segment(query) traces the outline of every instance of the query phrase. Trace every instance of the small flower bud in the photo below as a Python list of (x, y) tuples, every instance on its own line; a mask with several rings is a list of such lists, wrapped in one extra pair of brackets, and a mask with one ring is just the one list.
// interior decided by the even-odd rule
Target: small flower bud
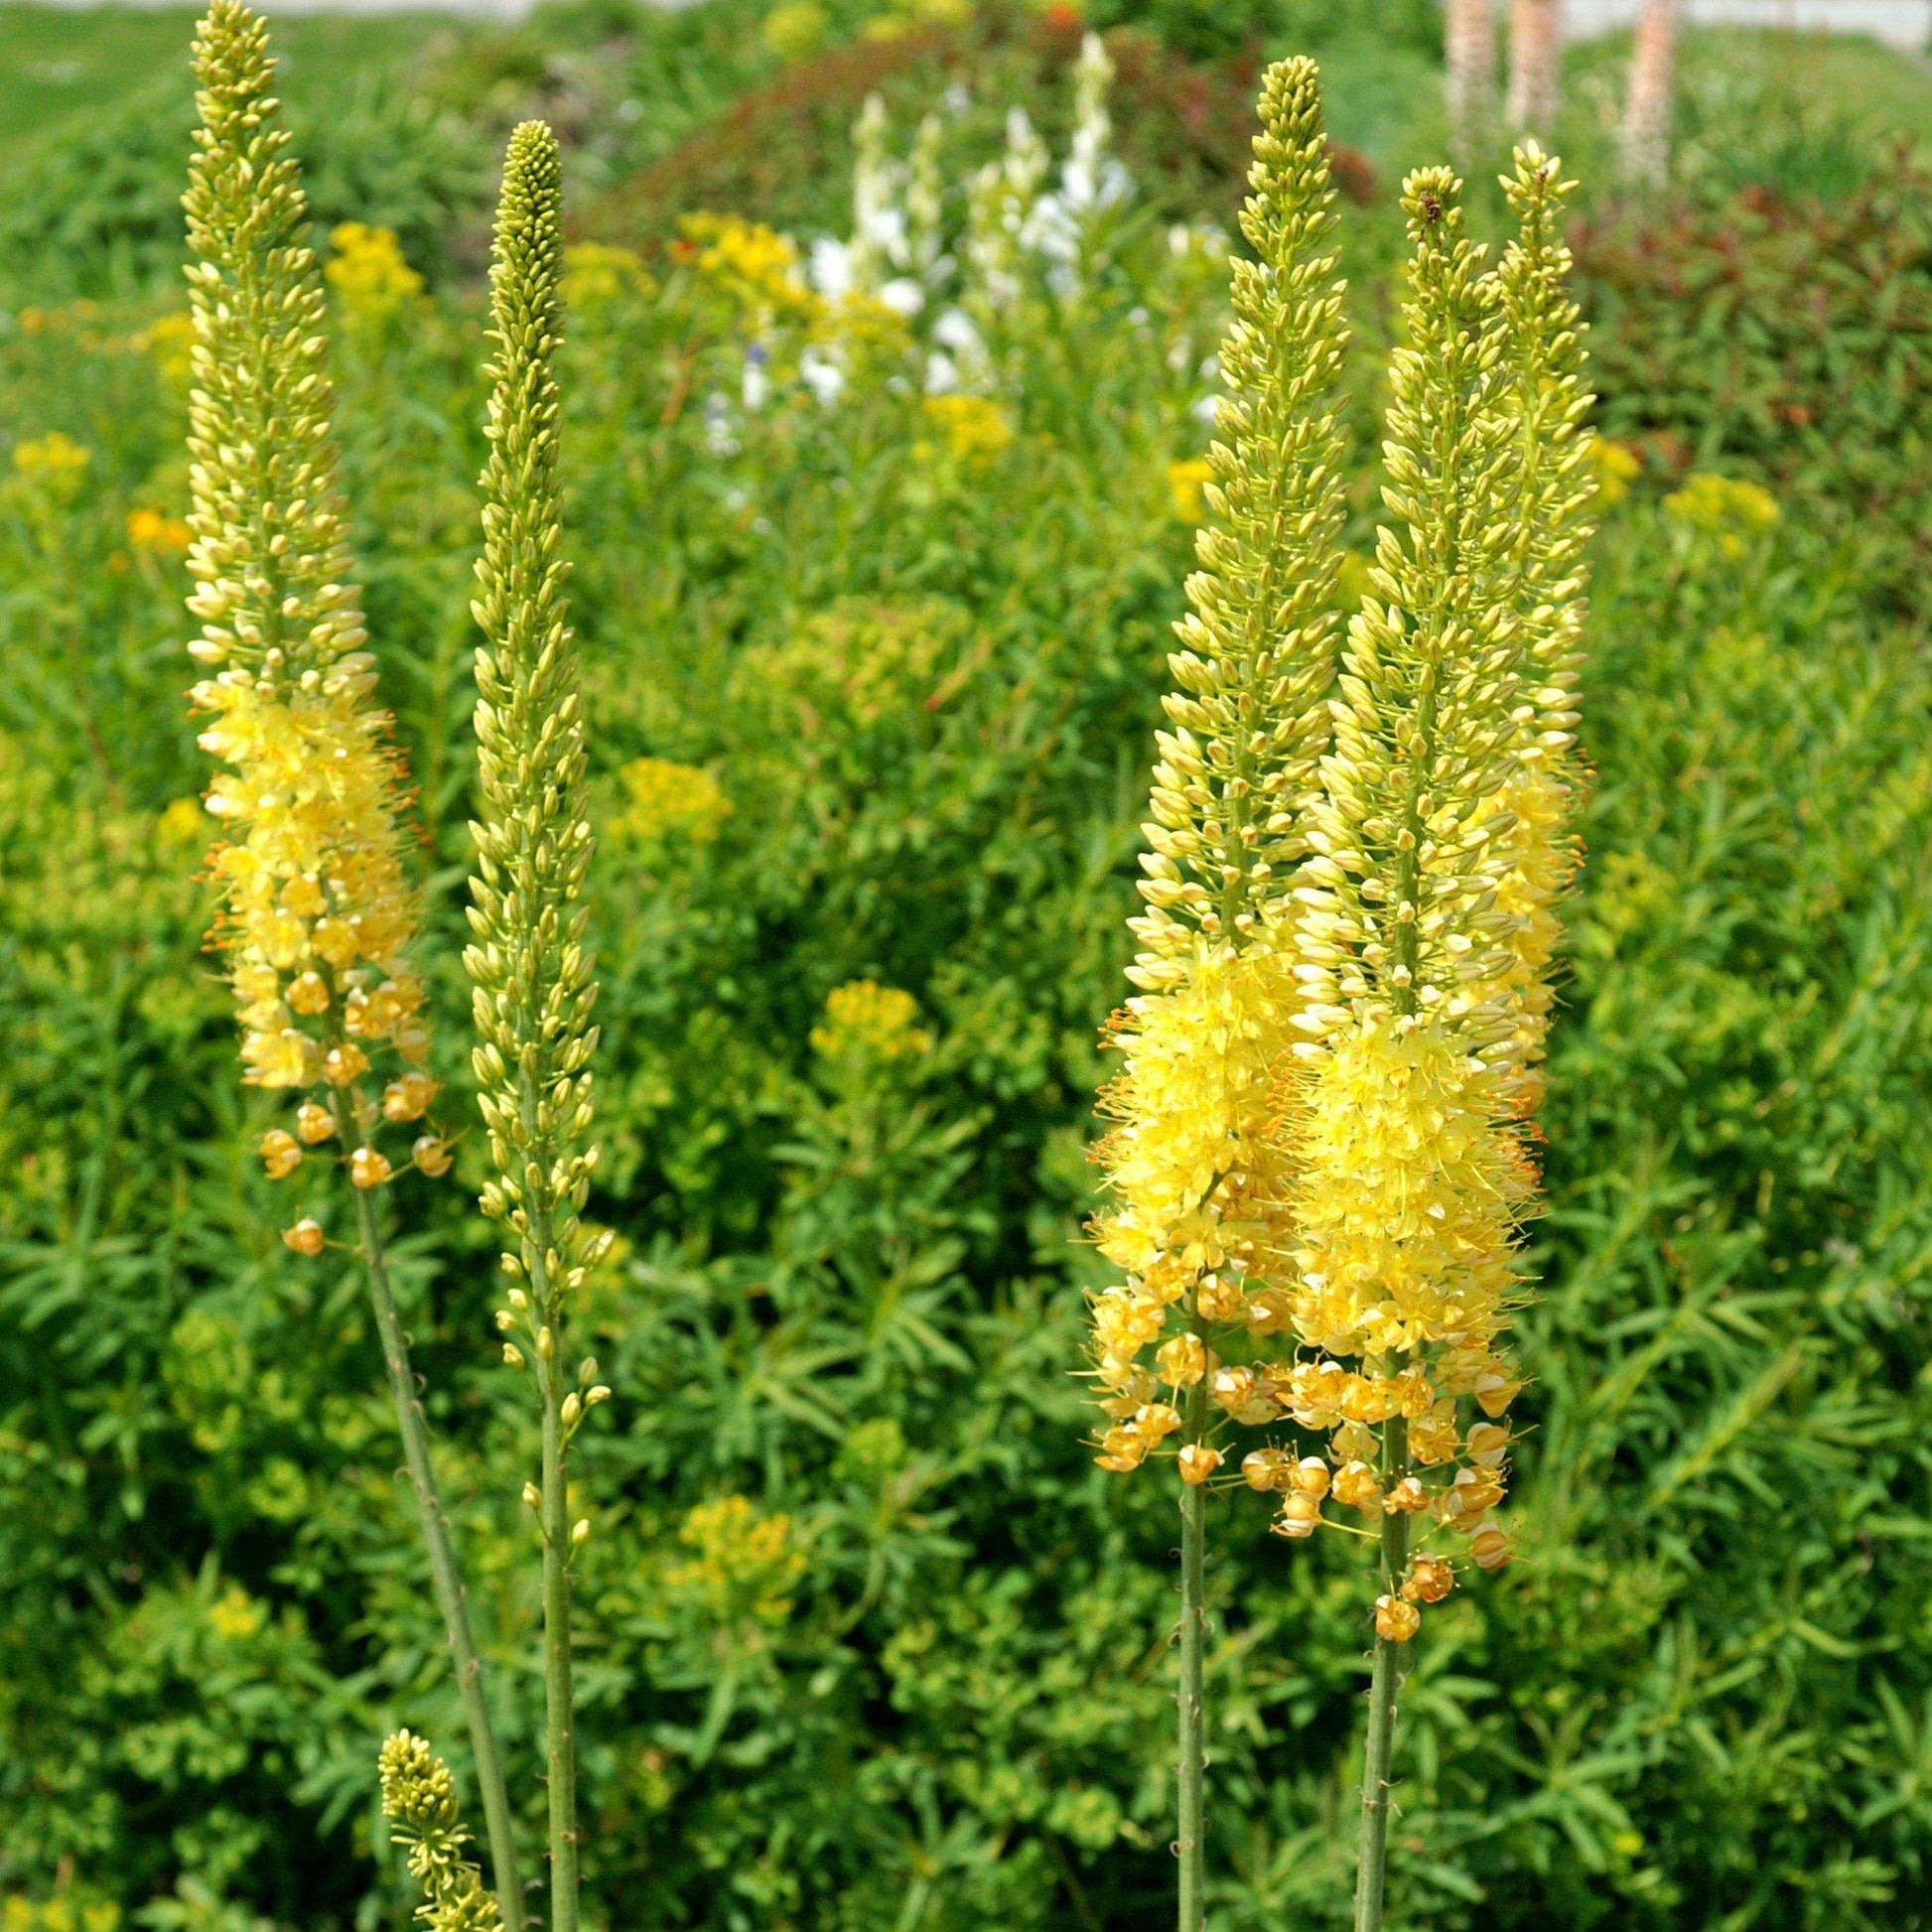
[(1318, 1456), (1308, 1456), (1295, 1464), (1288, 1478), (1289, 1484), (1296, 1492), (1318, 1502), (1328, 1493), (1331, 1482), (1330, 1470), (1324, 1459)]
[(526, 1506), (534, 1510), (541, 1508), (542, 1496), (536, 1484), (526, 1480), (521, 1493), (522, 1500)]
[(612, 1392), (608, 1386), (600, 1384), (589, 1388), (584, 1397), (584, 1402), (587, 1409), (611, 1400)]
[(335, 1117), (329, 1109), (313, 1101), (305, 1101), (298, 1110), (296, 1118), (296, 1134), (302, 1142), (309, 1145), (317, 1145), (333, 1136), (336, 1131)]
[(286, 1003), (293, 1012), (309, 1016), (317, 1015), (327, 1010), (330, 1004), (330, 990), (327, 982), (321, 974), (312, 969), (300, 973), (289, 986), (286, 993)]
[(312, 1258), (321, 1254), (325, 1244), (325, 1234), (319, 1223), (312, 1218), (305, 1217), (281, 1233), (286, 1246), (294, 1252)]
[(514, 1328), (515, 1316), (509, 1310), (498, 1310), (493, 1318), (499, 1332), (508, 1333)]
[(565, 1397), (560, 1408), (560, 1418), (565, 1428), (574, 1427), (583, 1413), (583, 1407), (580, 1397), (574, 1392)]
[(427, 1110), (439, 1090), (438, 1083), (420, 1071), (409, 1071), (385, 1086), (382, 1096), (382, 1109), (385, 1120), (399, 1123), (417, 1120)]
[(1378, 1596), (1375, 1603), (1375, 1626), (1378, 1637), (1385, 1641), (1399, 1643), (1411, 1640), (1420, 1628), (1421, 1614), (1415, 1605), (1395, 1596), (1384, 1594)]
[(1299, 1541), (1311, 1535), (1320, 1522), (1320, 1509), (1317, 1501), (1306, 1494), (1292, 1493), (1284, 1497), (1280, 1513), (1271, 1523), (1270, 1528), (1274, 1533)]
[(505, 1343), (502, 1352), (502, 1358), (505, 1365), (514, 1368), (522, 1368), (525, 1364), (525, 1359), (520, 1350), (514, 1343)]
[(591, 1532), (591, 1524), (589, 1518), (580, 1518), (573, 1526), (570, 1537), (570, 1543), (573, 1550), (579, 1548), (588, 1538)]
[(368, 1064), (366, 1054), (352, 1040), (329, 1049), (323, 1060), (324, 1077), (332, 1086), (346, 1086), (366, 1070)]
[(553, 1331), (547, 1324), (539, 1329), (536, 1339), (537, 1351), (541, 1359), (548, 1361), (554, 1357), (555, 1343)]
[(355, 1187), (365, 1191), (384, 1184), (391, 1176), (391, 1169), (386, 1157), (377, 1150), (366, 1147), (356, 1149), (350, 1160), (350, 1177)]
[(269, 1178), (278, 1180), (292, 1172), (302, 1161), (302, 1150), (295, 1138), (284, 1129), (277, 1128), (267, 1131), (263, 1136), (258, 1150)]
[(527, 1311), (529, 1305), (527, 1293), (519, 1287), (513, 1287), (509, 1290), (506, 1298), (510, 1307), (520, 1312)]
[(412, 1160), (417, 1170), (430, 1178), (439, 1178), (450, 1171), (453, 1158), (445, 1142), (433, 1135), (425, 1135), (415, 1140), (412, 1150)]
[(1512, 1547), (1505, 1533), (1492, 1525), (1479, 1530), (1470, 1542), (1470, 1555), (1477, 1567), (1487, 1572), (1498, 1571), (1509, 1562), (1513, 1554)]

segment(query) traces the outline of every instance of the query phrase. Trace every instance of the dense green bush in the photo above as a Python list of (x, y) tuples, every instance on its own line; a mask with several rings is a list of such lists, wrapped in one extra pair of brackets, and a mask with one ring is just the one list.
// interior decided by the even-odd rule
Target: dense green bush
[[(998, 382), (978, 407), (929, 404), (894, 327), (847, 343), (847, 391), (827, 408), (797, 378), (812, 306), (743, 272), (768, 245), (577, 261), (566, 438), (600, 805), (602, 1217), (622, 1239), (584, 1308), (617, 1399), (587, 1443), (587, 1484), (615, 1501), (588, 1550), (582, 1605), (587, 1867), (601, 1922), (742, 1928), (1152, 1927), (1167, 1921), (1172, 1498), (1091, 1469), (1077, 1390), (1097, 1027), (1117, 997), (1149, 740), (1192, 518), (1200, 367), (1219, 327), (1215, 263), (1132, 218), (1071, 295), (1031, 279), (995, 341)], [(1925, 644), (1828, 509), (1839, 473), (1764, 459), (1783, 507), (1711, 486), (1666, 501), (1642, 479), (1602, 537), (1584, 742), (1598, 773), (1546, 1117), (1551, 1209), (1538, 1245), (1520, 1565), (1439, 1612), (1409, 1695), (1396, 1885), (1407, 1924), (1913, 1931), (1932, 1892), (1932, 1498), (1927, 1495), (1932, 798)], [(181, 333), (150, 309), (39, 314), (0, 344), (0, 1891), (103, 1900), (165, 1928), (403, 1926), (407, 1903), (373, 1818), (373, 1744), (391, 1722), (460, 1737), (356, 1280), (276, 1240), (295, 1196), (261, 1180), (222, 989), (201, 951), (199, 759), (181, 707)], [(476, 315), (455, 299), (340, 315), (345, 452), (374, 636), (420, 791), (444, 1076), (465, 1080), (459, 975), (480, 376)], [(1345, 1924), (1350, 1764), (1367, 1636), (1348, 1550), (1285, 1546), (1233, 1511), (1215, 1533), (1213, 1854), (1222, 1927)], [(519, 1788), (532, 1761), (534, 1614), (515, 1494), (528, 1445), (488, 1344), (487, 1235), (453, 1189), (401, 1193), (401, 1273)], [(1611, 407), (1634, 408), (1633, 339), (1690, 335), (1663, 291), (1639, 315), (1597, 297)], [(1856, 365), (1865, 310), (1849, 298), (1821, 323), (1821, 368)], [(1874, 301), (1913, 302), (1911, 264), (1867, 281)]]
[(1830, 528), (1863, 547), (1871, 574), (1922, 611), (1932, 533), (1932, 174), (1900, 149), (1844, 201), (1795, 203), (1756, 189), (1707, 211), (1692, 206), (1649, 227), (1609, 219), (1584, 233), (1579, 250), (1585, 303), (1599, 325), (1596, 351), (1609, 431), (1645, 443), (1669, 472), (1725, 464), (1802, 493)]

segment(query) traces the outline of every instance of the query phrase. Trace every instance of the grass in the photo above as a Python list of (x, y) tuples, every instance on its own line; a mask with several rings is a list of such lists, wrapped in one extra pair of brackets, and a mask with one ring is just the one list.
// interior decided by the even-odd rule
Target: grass
[[(0, 64), (0, 165), (12, 157), (5, 150), (31, 145), (92, 113), (117, 106), (149, 82), (160, 69), (183, 63), (200, 10), (194, 7), (142, 8), (109, 7), (79, 11), (25, 4), (0, 4), (0, 44), (7, 52)], [(423, 13), (377, 19), (304, 16), (276, 20), (276, 45), (296, 95), (317, 82), (392, 66), (421, 47), (430, 34), (448, 25), (447, 17)]]

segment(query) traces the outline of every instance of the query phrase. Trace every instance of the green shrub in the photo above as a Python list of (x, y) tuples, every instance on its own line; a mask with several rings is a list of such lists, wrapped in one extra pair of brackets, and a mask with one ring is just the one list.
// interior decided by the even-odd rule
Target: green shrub
[[(884, 331), (827, 409), (794, 378), (814, 319), (766, 327), (699, 248), (636, 267), (581, 261), (566, 360), (569, 504), (599, 808), (600, 1089), (609, 1161), (591, 1209), (621, 1241), (583, 1304), (616, 1394), (585, 1473), (611, 1509), (587, 1550), (581, 1725), (592, 1894), (610, 1922), (852, 1931), (1167, 1924), (1169, 1500), (1127, 1507), (1086, 1460), (1076, 1386), (1096, 1029), (1115, 995), (1154, 707), (1188, 554), (1185, 498), (1219, 292), (1163, 234), (1133, 229), (1073, 302), (1028, 281), (981, 434), (956, 436)], [(1611, 425), (1774, 480), (1782, 519), (1710, 484), (1669, 508), (1641, 479), (1601, 540), (1585, 746), (1599, 771), (1546, 1115), (1550, 1190), (1520, 1496), (1528, 1560), (1446, 1609), (1408, 1696), (1396, 1904), (1417, 1927), (1913, 1932), (1928, 1925), (1928, 1310), (1932, 674), (1918, 633), (1832, 524), (1839, 470), (1697, 435), (1727, 394), (1688, 314), (1707, 272), (1685, 222), (1682, 289), (1596, 310)], [(160, 1926), (400, 1924), (402, 1877), (373, 1820), (373, 1742), (392, 1724), (460, 1735), (354, 1279), (288, 1255), (234, 1078), (227, 1000), (205, 959), (192, 796), (204, 779), (184, 714), (180, 333), (167, 318), (117, 305), (39, 314), (0, 342), (0, 1890), (112, 1901)], [(480, 345), (475, 313), (451, 296), (340, 337), (345, 450), (381, 676), (420, 785), (430, 916), (452, 961), (461, 929)], [(1349, 1752), (1365, 1671), (1353, 1562), (1267, 1538), (1216, 1532), (1211, 1824), (1226, 1927), (1345, 1924)], [(489, 1358), (489, 1238), (452, 1191), (397, 1264), (520, 1788), (530, 1790), (536, 1692), (510, 1669), (534, 1617), (516, 1503), (526, 1424)], [(1820, 393), (1918, 285), (1874, 211), (1855, 247), (1821, 252)], [(1634, 418), (1642, 330), (1671, 349), (1679, 414)], [(441, 1074), (460, 1087), (463, 987), (439, 983)], [(1903, 447), (1908, 416), (1877, 413), (1873, 448)]]

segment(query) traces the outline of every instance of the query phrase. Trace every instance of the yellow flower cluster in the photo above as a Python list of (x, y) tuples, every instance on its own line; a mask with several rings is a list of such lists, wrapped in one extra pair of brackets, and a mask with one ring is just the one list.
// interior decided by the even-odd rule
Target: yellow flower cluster
[(351, 320), (370, 325), (384, 324), (416, 305), (424, 291), (423, 277), (405, 261), (397, 235), (388, 228), (352, 221), (340, 224), (331, 231), (332, 256), (324, 273)]
[(697, 270), (750, 319), (811, 322), (818, 318), (824, 305), (800, 275), (797, 249), (789, 239), (766, 226), (730, 213), (697, 212), (680, 221), (681, 236), (694, 251)]
[[(203, 122), (187, 200), (191, 243), (200, 259), (189, 277), (196, 336), (190, 424), (192, 611), (203, 626), (188, 648), (207, 673), (191, 696), (207, 721), (199, 742), (223, 764), (206, 799), (225, 835), (210, 857), (225, 899), (219, 928), (241, 1021), (244, 1079), (270, 1089), (328, 1088), (335, 1103), (305, 1102), (291, 1132), (274, 1128), (260, 1149), (271, 1176), (293, 1173), (308, 1148), (352, 1131), (349, 1174), (359, 1188), (381, 1185), (392, 1167), (374, 1143), (381, 1124), (420, 1120), (437, 1088), (419, 1068), (429, 1052), (422, 987), (407, 963), (416, 915), (401, 860), (400, 764), (371, 697), (375, 678), (350, 568), (329, 435), (332, 394), (323, 361), (323, 293), (313, 254), (303, 243), (304, 200), (284, 132), (257, 104), (266, 91), (267, 57), (258, 22), (210, 41), (200, 97)], [(375, 1103), (362, 1079), (383, 1052), (404, 1062)], [(450, 1165), (441, 1141), (427, 1134), (416, 1141), (416, 1165), (434, 1174)], [(303, 1253), (320, 1242), (300, 1227), (287, 1237)]]
[(562, 293), (567, 309), (574, 313), (592, 311), (627, 297), (647, 297), (655, 287), (639, 256), (632, 250), (605, 243), (585, 242), (567, 246), (563, 252)]
[(13, 469), (21, 476), (40, 482), (55, 490), (67, 490), (85, 472), (90, 461), (89, 451), (63, 432), (56, 431), (16, 444), (12, 454)]
[(629, 802), (614, 823), (615, 829), (642, 842), (655, 842), (667, 836), (680, 836), (702, 845), (713, 841), (734, 806), (712, 773), (700, 767), (654, 758), (641, 758), (623, 765), (618, 774)]
[(1184, 524), (1198, 525), (1205, 511), (1204, 485), (1213, 478), (1212, 466), (1204, 459), (1195, 458), (1170, 463), (1168, 474), (1171, 500), (1174, 517)]
[(810, 1040), (813, 1050), (829, 1061), (882, 1064), (920, 1057), (930, 1049), (930, 1036), (916, 1025), (917, 1005), (910, 993), (863, 979), (837, 987), (826, 998), (824, 1023), (811, 1032)]
[(1664, 509), (1682, 522), (1716, 537), (1723, 553), (1730, 558), (1741, 555), (1748, 541), (1765, 535), (1781, 521), (1781, 509), (1775, 497), (1754, 483), (1708, 473), (1694, 473), (1681, 488), (1664, 497)]
[(159, 554), (182, 554), (189, 550), (193, 535), (186, 522), (149, 507), (138, 507), (129, 513), (126, 522), (127, 539), (136, 550)]
[(947, 450), (953, 459), (971, 468), (983, 468), (1013, 443), (1015, 434), (1010, 414), (1000, 405), (987, 397), (958, 393), (926, 397), (923, 406), (926, 417), (944, 431)]
[(745, 1496), (732, 1495), (694, 1506), (679, 1529), (679, 1541), (696, 1553), (694, 1559), (671, 1566), (664, 1581), (673, 1591), (697, 1598), (709, 1615), (720, 1622), (748, 1616), (754, 1622), (773, 1625), (782, 1622), (792, 1607), (789, 1593), (806, 1572), (808, 1559), (793, 1539), (791, 1518), (784, 1513), (760, 1514)]
[(122, 1922), (121, 1908), (109, 1901), (80, 1902), (63, 1893), (39, 1903), (14, 1894), (0, 1901), (0, 1932), (117, 1932)]
[[(1095, 1229), (1099, 1250), (1128, 1277), (1094, 1299), (1094, 1356), (1107, 1428), (1097, 1460), (1116, 1472), (1136, 1468), (1173, 1436), (1182, 1481), (1205, 1483), (1222, 1467), (1225, 1423), (1325, 1437), (1323, 1455), (1276, 1438), (1244, 1455), (1240, 1479), (1279, 1500), (1278, 1532), (1302, 1539), (1335, 1506), (1385, 1526), (1378, 1631), (1401, 1643), (1453, 1585), (1447, 1559), (1410, 1551), (1410, 1524), (1427, 1516), (1462, 1534), (1478, 1568), (1507, 1562), (1510, 1543), (1492, 1518), (1505, 1493), (1509, 1410), (1523, 1383), (1500, 1344), (1516, 1291), (1515, 1235), (1536, 1191), (1524, 1126), (1538, 1099), (1562, 895), (1574, 870), (1575, 729), (1588, 506), (1599, 490), (1559, 215), (1570, 184), (1531, 146), (1506, 184), (1521, 232), (1493, 272), (1463, 231), (1452, 175), (1423, 170), (1405, 186), (1415, 257), (1404, 346), (1391, 367), (1387, 499), (1397, 525), (1381, 531), (1324, 715), (1331, 637), (1322, 614), (1340, 565), (1321, 398), (1311, 377), (1339, 336), (1320, 304), (1311, 180), (1258, 143), (1250, 237), (1270, 273), (1258, 288), (1237, 263), (1222, 428), (1236, 443), (1213, 448), (1201, 560), (1156, 779), (1135, 999), (1113, 1026), (1127, 1065), (1101, 1103), (1116, 1124), (1099, 1149), (1115, 1200)], [(1313, 149), (1319, 132), (1278, 68), (1263, 112), (1278, 155)], [(1260, 359), (1299, 326), (1302, 340), (1281, 366)]]
[[(1331, 678), (1342, 461), (1330, 397), (1344, 346), (1331, 238), (1333, 200), (1314, 65), (1295, 60), (1268, 71), (1243, 225), (1257, 259), (1235, 259), (1231, 326), (1220, 351), (1225, 390), (1202, 487), (1213, 521), (1200, 532), (1188, 595), (1152, 789), (1133, 980), (1140, 990), (1109, 1030), (1126, 1063), (1101, 1100), (1116, 1125), (1097, 1150), (1113, 1202), (1093, 1226), (1098, 1248), (1127, 1278), (1094, 1298), (1092, 1359), (1107, 1428), (1099, 1444), (1101, 1466), (1125, 1473), (1177, 1433), (1176, 1465), (1184, 1482), (1205, 1482), (1221, 1459), (1208, 1441), (1211, 1401), (1253, 1423), (1277, 1413), (1254, 1398), (1253, 1379), (1225, 1381), (1209, 1341), (1220, 1330), (1266, 1335), (1286, 1324), (1287, 1300), (1268, 1286), (1267, 1258), (1278, 1248), (1292, 1150), (1282, 1127), (1297, 1084), (1290, 1020), (1300, 1007), (1290, 892), (1307, 843), (1303, 804), (1322, 743), (1319, 697)], [(1155, 1399), (1163, 1384), (1185, 1405)]]

